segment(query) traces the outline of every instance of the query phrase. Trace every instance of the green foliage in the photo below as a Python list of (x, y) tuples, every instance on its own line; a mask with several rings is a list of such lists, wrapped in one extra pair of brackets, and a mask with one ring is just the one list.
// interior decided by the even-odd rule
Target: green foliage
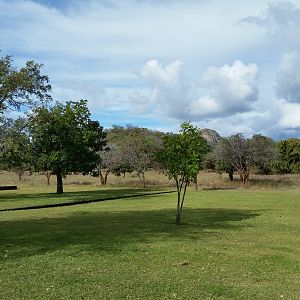
[[(139, 175), (141, 183), (145, 188), (145, 172), (151, 169), (157, 169), (156, 152), (162, 147), (162, 139), (165, 134), (157, 131), (153, 131), (146, 128), (141, 128), (130, 125), (125, 127), (119, 126), (114, 126), (109, 130), (107, 132), (107, 138), (110, 143), (111, 153), (107, 155), (103, 152), (103, 161), (104, 167), (108, 167), (112, 173), (119, 175), (134, 171)], [(105, 163), (106, 160), (109, 163)]]
[(176, 224), (180, 224), (180, 212), (182, 209), (185, 197), (186, 187), (195, 180), (199, 172), (202, 168), (203, 157), (209, 151), (209, 147), (204, 139), (201, 135), (201, 131), (196, 127), (192, 126), (192, 124), (188, 122), (183, 122), (179, 134), (166, 136), (164, 143), (164, 148), (158, 152), (158, 160), (163, 167), (168, 177), (175, 180), (177, 189), (177, 211)]
[(277, 172), (282, 174), (287, 173), (300, 173), (300, 139), (293, 138), (291, 139), (290, 139), (278, 142), (276, 146), (277, 156), (276, 160), (274, 163), (274, 167)]
[(19, 118), (16, 120), (10, 119), (6, 119), (2, 118), (0, 132), (1, 130), (0, 139), (0, 164), (2, 169), (16, 172), (19, 176), (19, 180), (26, 170), (31, 170), (33, 157), (32, 154), (32, 147), (28, 133), (27, 126), (27, 120), (23, 118)]
[(275, 143), (272, 139), (259, 134), (253, 136), (250, 140), (250, 147), (252, 147), (253, 151), (253, 160), (257, 173), (266, 175), (271, 173), (272, 171), (272, 164), (275, 158)]
[(34, 61), (27, 61), (25, 66), (18, 70), (15, 69), (12, 65), (12, 59), (11, 56), (0, 57), (0, 112), (10, 109), (15, 110), (20, 110), (23, 106), (31, 107), (40, 102), (51, 100), (51, 96), (48, 94), (51, 89), (48, 77), (44, 75), (42, 75), (40, 71), (43, 65), (35, 63)]
[(99, 161), (99, 156), (97, 152), (102, 150), (106, 143), (105, 136), (103, 129), (98, 122), (90, 120), (90, 113), (88, 109), (86, 100), (81, 100), (78, 102), (68, 102), (64, 105), (60, 104), (55, 105), (53, 108), (49, 109), (42, 107), (35, 109), (30, 117), (30, 130), (32, 137), (33, 147), (36, 159), (36, 167), (41, 170), (50, 170), (58, 176), (65, 175), (70, 172), (81, 172), (85, 174), (93, 170)]
[(161, 164), (162, 164), (169, 179), (175, 179), (175, 181), (185, 182), (188, 184), (194, 180), (199, 172), (202, 168), (202, 162), (204, 154), (208, 152), (208, 145), (201, 135), (201, 131), (197, 127), (193, 127), (190, 123), (184, 122), (181, 126), (180, 134), (176, 135), (174, 134), (166, 136), (163, 150), (159, 152), (158, 157)]

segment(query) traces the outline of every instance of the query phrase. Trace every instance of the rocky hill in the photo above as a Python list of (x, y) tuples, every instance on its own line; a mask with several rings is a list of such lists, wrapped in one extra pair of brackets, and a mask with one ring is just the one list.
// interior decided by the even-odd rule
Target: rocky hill
[(213, 145), (218, 144), (221, 140), (222, 138), (218, 132), (214, 130), (210, 129), (203, 129), (201, 130), (203, 138), (209, 143), (207, 144)]

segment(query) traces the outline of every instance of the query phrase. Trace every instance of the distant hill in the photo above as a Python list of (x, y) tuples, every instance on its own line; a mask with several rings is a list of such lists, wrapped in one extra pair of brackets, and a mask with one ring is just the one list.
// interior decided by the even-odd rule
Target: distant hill
[(203, 138), (207, 141), (208, 144), (213, 145), (218, 144), (220, 142), (222, 138), (218, 132), (214, 130), (205, 128), (201, 130)]
[[(113, 127), (107, 130), (106, 129), (107, 135), (107, 139), (109, 143), (118, 144), (116, 145), (121, 145), (126, 138), (131, 134), (134, 132), (139, 134), (145, 137), (150, 137), (154, 140), (156, 140), (162, 142), (164, 136), (168, 135), (168, 134), (158, 131), (154, 130), (151, 130), (147, 128), (140, 128), (129, 125), (124, 127), (122, 126), (118, 126), (114, 125)], [(205, 128), (201, 130), (203, 138), (207, 141), (208, 144), (212, 146), (220, 142), (222, 138), (218, 132), (214, 130)]]

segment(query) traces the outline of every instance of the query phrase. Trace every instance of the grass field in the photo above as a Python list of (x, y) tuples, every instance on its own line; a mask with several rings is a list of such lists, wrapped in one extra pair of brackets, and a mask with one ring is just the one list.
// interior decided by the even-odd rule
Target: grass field
[[(149, 196), (65, 207), (25, 211), (0, 212), (0, 299), (300, 299), (300, 194), (298, 189), (272, 190), (268, 191), (258, 190), (237, 189), (235, 190), (207, 190), (196, 192), (189, 190), (186, 205), (183, 212), (183, 224), (179, 226), (174, 225), (175, 217), (176, 194)], [(66, 186), (67, 194), (60, 196), (49, 194), (51, 187), (47, 191), (42, 187), (28, 185), (17, 191), (1, 191), (0, 209), (5, 207), (42, 202), (69, 201), (135, 192), (142, 192), (137, 189), (100, 188), (95, 186)]]

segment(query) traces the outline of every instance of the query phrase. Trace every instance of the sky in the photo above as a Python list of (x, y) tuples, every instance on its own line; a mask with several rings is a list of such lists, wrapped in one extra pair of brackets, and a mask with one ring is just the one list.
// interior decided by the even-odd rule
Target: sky
[(177, 131), (182, 121), (190, 121), (198, 127), (214, 129), (224, 136), (239, 133), (249, 136), (261, 133), (277, 140), (292, 137), (300, 138), (300, 0), (278, 1), (253, 0), (249, 1), (233, 0), (87, 0), (27, 0), (0, 0), (0, 42), (1, 56), (12, 54), (16, 67), (21, 67), (28, 59), (44, 64), (43, 73), (49, 76), (52, 87), (52, 97), (58, 101), (75, 101), (87, 98), (93, 119), (99, 120), (104, 127), (129, 124), (164, 131)]

